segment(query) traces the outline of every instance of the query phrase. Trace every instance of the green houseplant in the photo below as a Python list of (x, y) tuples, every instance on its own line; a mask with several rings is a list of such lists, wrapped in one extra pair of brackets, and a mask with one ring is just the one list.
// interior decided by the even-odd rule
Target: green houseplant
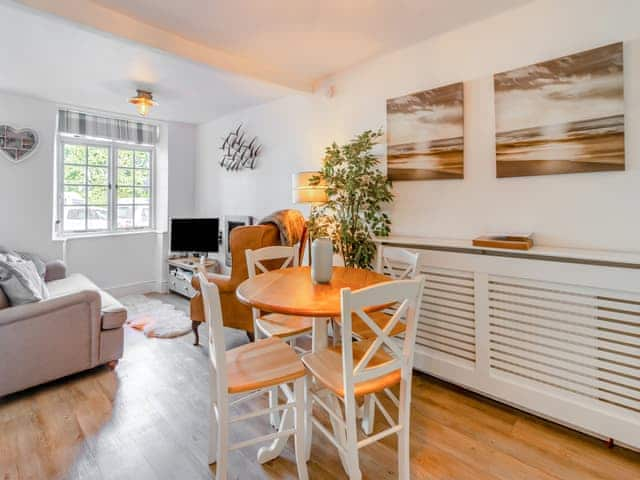
[(388, 236), (390, 229), (390, 218), (383, 210), (383, 206), (393, 199), (390, 180), (380, 172), (378, 159), (371, 150), (383, 134), (381, 130), (367, 130), (345, 145), (338, 146), (335, 142), (326, 149), (322, 168), (319, 175), (311, 179), (312, 184), (326, 183), (328, 202), (320, 207), (313, 209), (310, 217), (309, 226), (312, 238), (328, 237), (332, 239), (335, 251), (342, 256), (346, 267), (372, 268), (376, 249), (373, 236)]

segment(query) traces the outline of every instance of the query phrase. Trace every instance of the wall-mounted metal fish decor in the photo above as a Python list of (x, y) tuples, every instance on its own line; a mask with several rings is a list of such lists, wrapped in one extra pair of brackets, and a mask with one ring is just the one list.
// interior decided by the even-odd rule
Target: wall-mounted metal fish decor
[(242, 123), (236, 129), (223, 138), (223, 142), (220, 148), (223, 153), (219, 164), (228, 171), (237, 171), (246, 168), (255, 169), (257, 156), (260, 152), (262, 147), (257, 142), (257, 137), (253, 137), (250, 141), (242, 129)]

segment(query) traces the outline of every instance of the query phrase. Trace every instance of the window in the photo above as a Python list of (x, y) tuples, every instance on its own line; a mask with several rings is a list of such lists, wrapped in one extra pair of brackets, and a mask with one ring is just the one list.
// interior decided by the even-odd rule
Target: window
[(139, 230), (153, 228), (153, 165), (154, 151), (153, 147), (126, 144), (111, 141), (91, 140), (60, 135), (59, 140), (59, 201), (57, 228), (58, 234), (63, 235)]

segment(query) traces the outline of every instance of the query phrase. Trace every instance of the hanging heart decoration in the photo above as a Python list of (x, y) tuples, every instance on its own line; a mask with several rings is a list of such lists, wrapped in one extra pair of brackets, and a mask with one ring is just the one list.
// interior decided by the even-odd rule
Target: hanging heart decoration
[(20, 163), (34, 153), (39, 143), (37, 132), (29, 128), (21, 129), (16, 129), (7, 125), (0, 125), (0, 150), (8, 159), (14, 163)]

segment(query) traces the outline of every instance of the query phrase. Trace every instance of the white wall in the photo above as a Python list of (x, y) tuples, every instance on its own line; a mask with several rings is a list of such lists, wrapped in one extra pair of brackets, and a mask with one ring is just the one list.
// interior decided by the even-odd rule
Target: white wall
[(196, 126), (187, 124), (169, 123), (162, 125), (162, 144), (158, 149), (158, 171), (156, 175), (156, 194), (164, 196), (163, 207), (159, 211), (163, 218), (158, 219), (158, 232), (84, 238), (73, 238), (66, 241), (52, 241), (54, 149), (57, 104), (51, 102), (0, 92), (0, 123), (36, 129), (41, 139), (36, 154), (15, 166), (4, 157), (0, 157), (0, 244), (13, 249), (35, 252), (47, 259), (65, 258), (70, 271), (84, 273), (102, 287), (121, 294), (130, 291), (147, 291), (160, 288), (165, 280), (164, 265), (167, 253), (166, 226), (168, 216), (193, 216), (195, 198), (193, 189), (196, 157)]
[[(465, 80), (465, 180), (396, 182), (394, 188), (396, 198), (391, 208), (393, 233), (458, 238), (469, 238), (492, 231), (534, 231), (539, 244), (559, 246), (629, 250), (640, 250), (640, 226), (635, 213), (640, 202), (640, 28), (640, 2), (628, 0), (541, 0), (378, 58), (343, 73), (326, 83), (335, 86), (335, 97), (327, 99), (323, 88), (316, 95), (288, 97), (201, 126), (196, 207), (203, 214), (239, 213), (261, 215), (275, 209), (290, 207), (290, 172), (320, 164), (323, 148), (333, 140), (342, 142), (365, 129), (385, 126), (385, 100), (405, 94)], [(495, 179), (495, 136), (492, 74), (623, 40), (625, 44), (625, 90), (627, 171), (503, 179)], [(258, 135), (265, 148), (258, 171), (226, 174), (217, 167), (219, 139), (240, 121), (253, 134)]]
[(17, 128), (30, 127), (38, 132), (40, 143), (35, 153), (29, 158), (18, 164), (11, 163), (4, 155), (0, 153), (0, 244), (10, 248), (36, 252), (48, 258), (59, 258), (62, 254), (62, 244), (52, 241), (52, 201), (53, 197), (54, 147), (56, 109), (55, 104), (21, 96), (0, 93), (0, 124), (7, 124)]
[[(313, 151), (318, 143), (319, 118), (326, 103), (311, 95), (297, 94), (224, 117), (216, 121), (201, 125), (198, 130), (199, 146), (196, 187), (196, 209), (201, 216), (240, 215), (264, 216), (276, 210), (292, 207), (291, 177), (293, 173), (314, 168), (319, 164)], [(257, 136), (262, 148), (256, 169), (228, 172), (220, 167), (218, 163), (221, 157), (219, 148), (224, 137), (241, 123), (249, 137)]]

